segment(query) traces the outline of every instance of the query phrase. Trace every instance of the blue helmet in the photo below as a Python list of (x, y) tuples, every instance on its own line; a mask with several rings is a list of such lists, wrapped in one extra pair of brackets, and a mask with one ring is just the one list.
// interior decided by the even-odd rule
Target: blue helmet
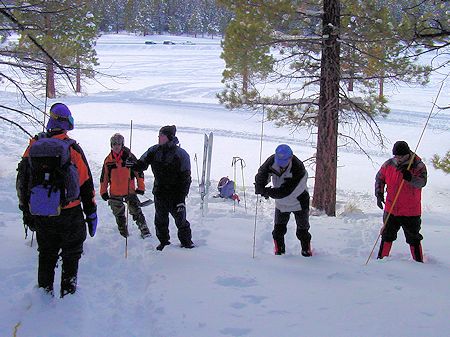
[(56, 103), (51, 106), (50, 111), (50, 118), (47, 124), (47, 130), (56, 129), (56, 128), (64, 130), (73, 130), (74, 126), (74, 122), (73, 118), (69, 109), (65, 104), (61, 103)]
[(289, 163), (289, 162), (293, 155), (292, 149), (287, 145), (285, 144), (281, 144), (276, 148), (275, 153), (275, 162), (278, 166), (282, 167), (286, 167)]

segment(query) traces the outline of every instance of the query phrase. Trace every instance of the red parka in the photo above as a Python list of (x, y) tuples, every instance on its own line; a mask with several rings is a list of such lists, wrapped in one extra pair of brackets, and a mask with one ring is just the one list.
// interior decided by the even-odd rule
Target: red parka
[(396, 202), (395, 205), (392, 205), (395, 197), (403, 179), (402, 171), (406, 169), (410, 159), (399, 166), (395, 158), (391, 158), (384, 163), (376, 175), (375, 184), (375, 196), (384, 195), (385, 187), (387, 185), (387, 193), (385, 205), (385, 211), (390, 213), (395, 216), (421, 216), (421, 192), (427, 181), (427, 172), (426, 167), (421, 158), (415, 155), (410, 170), (412, 177), (411, 181), (404, 180), (403, 185)]

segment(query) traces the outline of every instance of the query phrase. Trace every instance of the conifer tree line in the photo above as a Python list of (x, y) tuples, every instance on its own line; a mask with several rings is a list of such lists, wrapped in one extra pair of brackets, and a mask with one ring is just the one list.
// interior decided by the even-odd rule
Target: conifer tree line
[(113, 32), (117, 33), (123, 31), (144, 35), (168, 33), (173, 34), (183, 34), (202, 37), (222, 35), (232, 14), (222, 6), (218, 5), (215, 0), (94, 0), (92, 3), (92, 11), (94, 15), (98, 20), (99, 30), (103, 32)]

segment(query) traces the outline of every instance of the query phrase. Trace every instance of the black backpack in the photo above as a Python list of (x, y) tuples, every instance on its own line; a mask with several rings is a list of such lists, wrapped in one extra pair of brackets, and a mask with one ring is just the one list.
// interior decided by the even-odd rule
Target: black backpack
[(56, 216), (60, 214), (61, 208), (70, 202), (78, 199), (80, 193), (79, 176), (77, 168), (71, 161), (70, 148), (76, 141), (69, 139), (62, 140), (57, 138), (47, 138), (46, 134), (43, 133), (38, 136), (38, 140), (32, 144), (29, 150), (29, 156), (30, 178), (28, 186), (29, 192), (29, 210), (32, 215), (47, 216)]

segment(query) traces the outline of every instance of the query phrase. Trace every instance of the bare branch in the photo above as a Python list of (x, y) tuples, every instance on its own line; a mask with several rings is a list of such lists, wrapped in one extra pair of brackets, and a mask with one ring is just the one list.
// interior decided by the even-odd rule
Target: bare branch
[(9, 119), (2, 116), (0, 116), (0, 119), (2, 119), (14, 125), (20, 129), (25, 133), (31, 137), (33, 137), (33, 135), (31, 134), (19, 124)]

